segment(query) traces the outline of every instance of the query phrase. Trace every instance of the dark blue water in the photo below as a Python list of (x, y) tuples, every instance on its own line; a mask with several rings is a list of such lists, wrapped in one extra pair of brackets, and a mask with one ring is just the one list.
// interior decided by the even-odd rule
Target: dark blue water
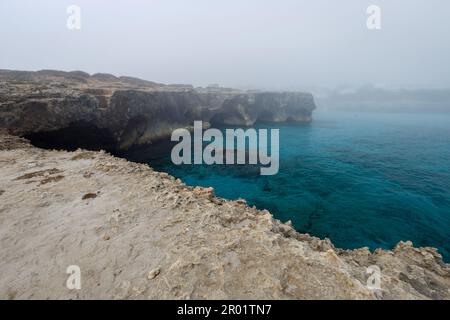
[(280, 129), (280, 170), (276, 176), (259, 176), (259, 168), (250, 166), (208, 166), (190, 165), (174, 166), (168, 158), (149, 162), (153, 167), (180, 178), (189, 185), (212, 186), (218, 196), (230, 199), (243, 198), (256, 207), (270, 210), (275, 217), (283, 221), (291, 220), (298, 231), (323, 238), (328, 236), (337, 247), (352, 249), (366, 246), (370, 248), (391, 248), (401, 240), (411, 240), (417, 246), (436, 246), (446, 261), (450, 261), (450, 115), (351, 113), (316, 113), (313, 123), (307, 125), (272, 127)]

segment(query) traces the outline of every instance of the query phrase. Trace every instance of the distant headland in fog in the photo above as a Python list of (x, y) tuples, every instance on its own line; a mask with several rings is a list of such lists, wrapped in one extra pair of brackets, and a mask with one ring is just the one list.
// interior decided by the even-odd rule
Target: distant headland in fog
[(419, 88), (409, 89), (387, 88), (378, 87), (374, 85), (365, 85), (358, 87), (347, 87), (343, 86), (335, 89), (329, 89), (321, 90), (315, 94), (317, 104), (319, 109), (325, 110), (356, 111), (398, 112), (450, 112), (450, 88)]

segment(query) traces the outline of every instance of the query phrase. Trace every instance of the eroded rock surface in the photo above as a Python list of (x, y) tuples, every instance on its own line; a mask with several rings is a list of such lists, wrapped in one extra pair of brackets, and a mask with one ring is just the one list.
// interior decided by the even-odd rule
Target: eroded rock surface
[(311, 121), (311, 115), (314, 108), (314, 100), (312, 94), (286, 93), (275, 93), (242, 94), (232, 97), (224, 102), (223, 107), (214, 114), (211, 121), (220, 125), (224, 124), (227, 125), (250, 126), (258, 122), (276, 123), (285, 122), (307, 122)]
[[(415, 248), (409, 243), (401, 243), (392, 251), (378, 250), (372, 253), (365, 249), (348, 251), (335, 248), (329, 240), (322, 240), (295, 232), (291, 226), (273, 219), (269, 212), (248, 207), (244, 201), (227, 201), (215, 197), (212, 189), (192, 188), (164, 173), (158, 173), (145, 165), (133, 163), (99, 152), (78, 151), (72, 152), (43, 150), (30, 146), (24, 139), (0, 133), (0, 299), (75, 299), (110, 299), (186, 299), (412, 299), (450, 299), (450, 266), (443, 263), (440, 255), (433, 248)], [(66, 270), (72, 264), (81, 268), (81, 290), (68, 290), (65, 285), (68, 277)], [(369, 289), (367, 270), (376, 265), (381, 271), (380, 290)]]
[(31, 72), (0, 70), (0, 127), (8, 129), (12, 133), (38, 140), (48, 140), (49, 134), (83, 140), (86, 147), (89, 142), (98, 141), (97, 145), (92, 145), (93, 149), (126, 150), (133, 146), (147, 144), (166, 138), (178, 127), (192, 127), (194, 120), (202, 120), (208, 127), (212, 121), (215, 125), (250, 126), (258, 122), (308, 122), (315, 107), (314, 100), (311, 94), (296, 92), (251, 92), (220, 88), (194, 88), (188, 85), (165, 85), (128, 77), (117, 77), (106, 74), (91, 75), (78, 71), (74, 72), (48, 71)]

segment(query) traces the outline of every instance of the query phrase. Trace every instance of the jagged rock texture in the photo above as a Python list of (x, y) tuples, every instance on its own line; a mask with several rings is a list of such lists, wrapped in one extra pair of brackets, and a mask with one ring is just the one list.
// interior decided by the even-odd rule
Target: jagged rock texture
[[(227, 201), (215, 197), (212, 189), (192, 188), (164, 173), (155, 172), (146, 165), (131, 163), (104, 153), (79, 150), (75, 152), (49, 151), (35, 148), (19, 138), (0, 134), (0, 287), (0, 299), (225, 299), (450, 299), (450, 268), (433, 248), (414, 248), (411, 243), (401, 243), (392, 251), (376, 250), (373, 254), (366, 249), (352, 250), (338, 250), (328, 241), (297, 233), (290, 225), (274, 220), (270, 213), (246, 206), (245, 201)], [(68, 290), (65, 284), (68, 277), (66, 267), (77, 264), (81, 270), (81, 290)], [(367, 267), (377, 265), (381, 272), (380, 290), (369, 289)]]
[(133, 146), (147, 144), (169, 137), (174, 128), (191, 127), (195, 119), (205, 121), (205, 126), (215, 125), (250, 126), (258, 122), (304, 122), (311, 121), (311, 114), (315, 107), (313, 98), (311, 94), (295, 92), (245, 92), (229, 89), (196, 89), (186, 85), (164, 85), (133, 78), (99, 74), (91, 76), (82, 72), (41, 71), (37, 72), (0, 71), (0, 127), (9, 129), (11, 133), (24, 136), (70, 128), (75, 132), (80, 131), (97, 133), (90, 140), (102, 139), (105, 148), (111, 150), (126, 150)]

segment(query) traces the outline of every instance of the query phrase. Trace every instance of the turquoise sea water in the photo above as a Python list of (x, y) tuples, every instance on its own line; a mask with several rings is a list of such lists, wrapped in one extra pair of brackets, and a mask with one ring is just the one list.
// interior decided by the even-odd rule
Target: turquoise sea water
[(317, 112), (311, 124), (272, 126), (280, 129), (280, 170), (276, 176), (259, 176), (259, 168), (250, 166), (239, 166), (173, 165), (168, 157), (148, 161), (155, 169), (167, 172), (182, 179), (187, 185), (213, 187), (218, 196), (229, 199), (245, 198), (250, 205), (271, 211), (275, 217), (283, 221), (291, 220), (298, 231), (323, 238), (328, 236), (337, 247), (352, 249), (366, 246), (370, 248), (391, 248), (401, 240), (412, 240), (415, 246), (436, 246), (446, 261), (450, 261), (450, 115), (428, 114), (329, 113)]

